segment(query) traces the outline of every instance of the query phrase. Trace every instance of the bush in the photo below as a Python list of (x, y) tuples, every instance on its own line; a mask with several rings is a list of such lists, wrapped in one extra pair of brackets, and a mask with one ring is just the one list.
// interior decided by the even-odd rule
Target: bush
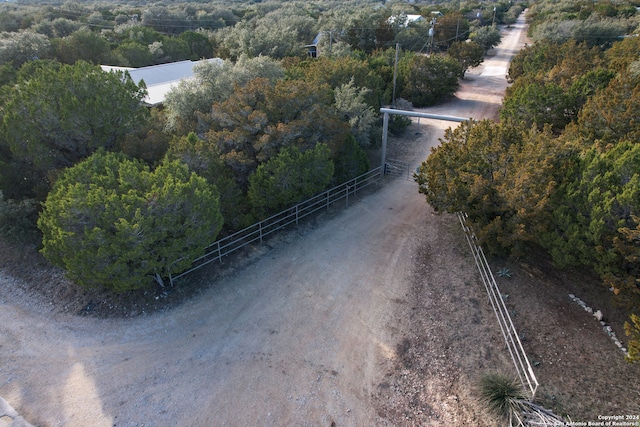
[(522, 411), (522, 403), (525, 399), (524, 392), (517, 379), (513, 379), (499, 374), (491, 373), (483, 376), (480, 381), (479, 394), (482, 401), (487, 405), (488, 409), (496, 415), (505, 419), (512, 420), (516, 415)]
[(203, 253), (205, 247), (214, 241), (224, 222), (219, 209), (219, 196), (216, 188), (194, 173), (189, 173), (187, 166), (177, 161), (165, 161), (152, 172), (141, 161), (127, 159), (124, 155), (99, 151), (86, 160), (67, 170), (56, 183), (45, 203), (37, 224), (43, 233), (43, 253), (50, 262), (66, 269), (68, 277), (84, 287), (102, 287), (119, 293), (148, 286), (154, 279), (162, 285), (162, 279), (187, 269), (195, 258)]
[(461, 67), (457, 60), (449, 56), (443, 55), (433, 55), (429, 57), (420, 55), (415, 55), (402, 61), (399, 65), (399, 76), (402, 82), (402, 88), (400, 95), (411, 102), (417, 108), (433, 105), (454, 94), (459, 87), (458, 79), (461, 74)]
[(625, 332), (628, 337), (630, 337), (629, 342), (629, 350), (626, 359), (629, 362), (640, 362), (640, 316), (634, 315), (636, 314), (631, 314), (630, 318), (630, 322), (626, 322), (624, 326)]
[(31, 242), (37, 240), (39, 233), (36, 226), (37, 212), (37, 204), (35, 200), (31, 199), (27, 199), (20, 201), (5, 199), (4, 194), (0, 189), (0, 236), (4, 237), (15, 242)]
[(270, 213), (275, 213), (281, 209), (289, 207), (307, 198), (318, 194), (328, 186), (333, 176), (334, 166), (330, 158), (330, 149), (324, 144), (318, 144), (315, 148), (302, 152), (294, 147), (284, 148), (278, 155), (258, 167), (254, 174), (250, 175), (248, 194), (251, 203), (257, 216), (263, 218)]
[(365, 173), (369, 170), (369, 161), (366, 153), (358, 144), (352, 135), (348, 135), (345, 141), (340, 147), (334, 156), (333, 161), (335, 168), (333, 180), (333, 184), (338, 185)]
[(492, 373), (484, 375), (481, 379), (478, 392), (481, 400), (487, 405), (488, 409), (507, 423), (503, 425), (521, 427), (548, 426), (560, 426), (567, 425), (565, 420), (539, 405), (526, 398), (525, 393), (521, 385), (517, 379), (508, 377), (499, 374)]
[(399, 135), (403, 134), (406, 129), (410, 126), (412, 122), (410, 117), (406, 116), (393, 114), (390, 117), (388, 128), (389, 132), (394, 135)]

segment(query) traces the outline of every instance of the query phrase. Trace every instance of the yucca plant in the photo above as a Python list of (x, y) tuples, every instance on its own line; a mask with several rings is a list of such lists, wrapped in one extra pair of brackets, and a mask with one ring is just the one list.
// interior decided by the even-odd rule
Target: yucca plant
[(484, 374), (480, 381), (479, 390), (480, 398), (487, 406), (490, 411), (507, 423), (509, 427), (557, 426), (562, 426), (566, 425), (565, 420), (533, 402), (527, 399), (523, 388), (517, 379), (494, 373)]
[(512, 276), (510, 269), (506, 268), (503, 268), (498, 271), (498, 276), (500, 277), (504, 277), (511, 278)]
[(509, 427), (514, 426), (514, 421), (516, 426), (523, 425), (522, 419), (522, 415), (524, 407), (523, 403), (526, 401), (526, 397), (520, 384), (517, 380), (495, 373), (484, 374), (480, 381), (479, 393), (481, 399), (487, 406), (490, 411), (499, 417), (509, 422)]

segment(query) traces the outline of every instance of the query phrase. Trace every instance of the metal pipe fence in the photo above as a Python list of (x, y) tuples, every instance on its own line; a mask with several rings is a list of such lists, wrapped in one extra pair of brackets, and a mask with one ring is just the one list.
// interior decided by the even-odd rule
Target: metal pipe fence
[(358, 191), (380, 180), (382, 166), (379, 166), (349, 181), (325, 191), (292, 207), (278, 213), (266, 219), (214, 242), (205, 248), (205, 253), (193, 261), (191, 268), (174, 276), (170, 274), (169, 278), (171, 285), (179, 278), (195, 271), (215, 261), (220, 261), (226, 256), (254, 242), (262, 242), (265, 237), (292, 224), (298, 224), (300, 220), (323, 209), (327, 209), (338, 201), (345, 200), (345, 206), (349, 205), (349, 195), (353, 196)]
[(498, 320), (499, 325), (507, 347), (523, 387), (531, 392), (531, 397), (534, 398), (539, 384), (528, 359), (499, 289), (481, 246), (478, 243), (476, 237), (471, 228), (467, 223), (467, 215), (458, 211), (457, 215), (474, 258), (477, 267), (479, 271), (493, 310)]
[(393, 159), (388, 159), (385, 163), (385, 175), (389, 175), (395, 177), (399, 177), (406, 180), (410, 181), (414, 181), (413, 175), (413, 171), (411, 171), (409, 162)]

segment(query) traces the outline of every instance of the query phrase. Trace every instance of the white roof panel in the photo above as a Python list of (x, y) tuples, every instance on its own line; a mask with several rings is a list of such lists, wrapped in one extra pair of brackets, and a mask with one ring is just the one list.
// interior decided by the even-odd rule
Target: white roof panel
[(181, 81), (193, 78), (193, 68), (197, 63), (214, 61), (221, 64), (223, 60), (218, 58), (199, 61), (182, 61), (145, 67), (137, 68), (101, 66), (104, 71), (128, 71), (133, 81), (138, 85), (141, 80), (145, 82), (148, 93), (144, 100), (145, 103), (151, 105), (157, 105), (162, 103), (167, 93)]

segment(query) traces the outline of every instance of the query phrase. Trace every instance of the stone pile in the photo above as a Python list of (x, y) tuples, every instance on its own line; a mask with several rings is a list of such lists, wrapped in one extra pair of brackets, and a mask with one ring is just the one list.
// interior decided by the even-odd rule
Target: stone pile
[(617, 347), (627, 356), (627, 350), (619, 340), (616, 335), (611, 326), (607, 325), (603, 318), (603, 313), (599, 310), (595, 311), (579, 298), (572, 294), (569, 294), (569, 297), (586, 311), (594, 316), (601, 325), (603, 329), (612, 340)]

